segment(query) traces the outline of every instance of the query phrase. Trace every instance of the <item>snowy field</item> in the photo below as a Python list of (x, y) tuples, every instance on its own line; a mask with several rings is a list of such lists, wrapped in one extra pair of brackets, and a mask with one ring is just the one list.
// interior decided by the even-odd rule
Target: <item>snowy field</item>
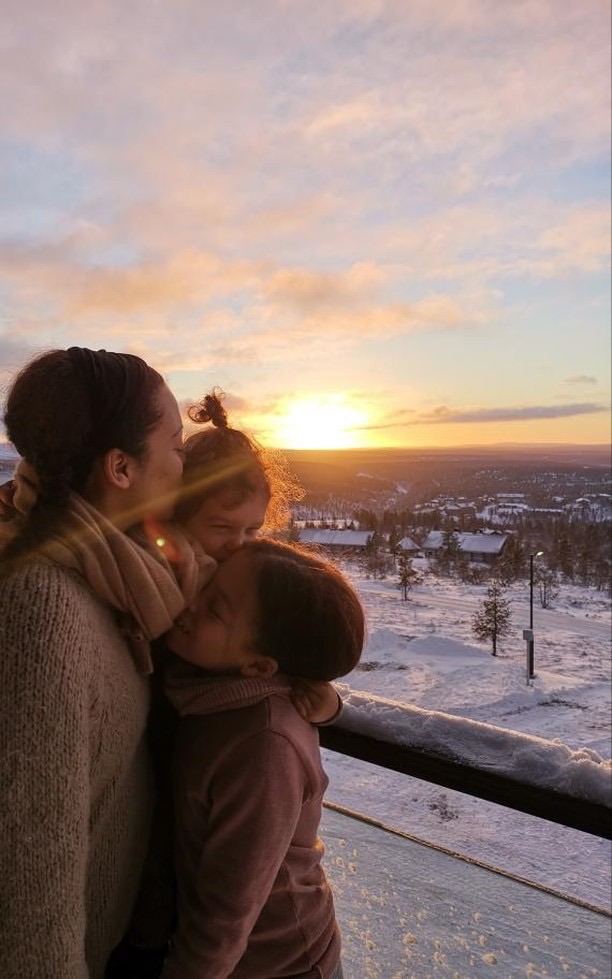
[[(512, 606), (513, 633), (502, 642), (496, 658), (471, 636), (471, 618), (487, 588), (426, 576), (404, 603), (393, 579), (370, 581), (354, 565), (346, 568), (360, 593), (368, 619), (368, 642), (359, 668), (344, 679), (351, 689), (561, 742), (573, 749), (588, 748), (610, 759), (611, 680), (610, 643), (610, 600), (596, 590), (563, 585), (552, 609), (543, 609), (534, 602), (535, 678), (527, 685), (523, 631), (529, 620), (529, 588), (524, 584), (513, 585), (508, 593)], [(331, 779), (327, 799), (400, 830), (599, 907), (610, 907), (612, 845), (607, 841), (327, 751), (324, 764)]]

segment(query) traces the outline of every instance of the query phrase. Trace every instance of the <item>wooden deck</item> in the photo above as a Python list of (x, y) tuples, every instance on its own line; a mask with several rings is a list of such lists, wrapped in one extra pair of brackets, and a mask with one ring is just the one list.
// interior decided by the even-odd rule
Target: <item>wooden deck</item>
[(612, 922), (606, 911), (589, 908), (488, 868), (337, 811), (325, 809), (320, 832), (326, 847), (325, 867), (334, 889), (337, 914), (342, 932), (345, 979), (423, 979), (445, 977), (456, 979), (515, 979), (519, 977), (559, 979), (611, 979)]

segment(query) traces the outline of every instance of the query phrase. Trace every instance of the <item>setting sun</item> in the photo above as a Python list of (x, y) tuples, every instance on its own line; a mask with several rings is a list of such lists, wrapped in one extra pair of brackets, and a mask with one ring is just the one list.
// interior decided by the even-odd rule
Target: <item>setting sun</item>
[(273, 439), (280, 447), (290, 449), (324, 449), (355, 448), (363, 443), (363, 434), (361, 430), (368, 420), (366, 411), (347, 404), (343, 395), (321, 395), (301, 398), (285, 404), (276, 423)]

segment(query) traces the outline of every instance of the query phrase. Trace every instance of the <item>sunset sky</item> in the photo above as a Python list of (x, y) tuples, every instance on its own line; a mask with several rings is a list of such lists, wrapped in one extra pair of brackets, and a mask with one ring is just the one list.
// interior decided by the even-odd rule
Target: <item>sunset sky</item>
[(4, 0), (0, 46), (0, 384), (39, 349), (76, 344), (139, 353), (161, 371), (182, 403), (195, 400), (215, 384), (226, 390), (231, 420), (269, 443), (290, 447), (484, 444), (502, 442), (608, 443), (610, 435), (610, 13), (606, 0), (52, 0)]

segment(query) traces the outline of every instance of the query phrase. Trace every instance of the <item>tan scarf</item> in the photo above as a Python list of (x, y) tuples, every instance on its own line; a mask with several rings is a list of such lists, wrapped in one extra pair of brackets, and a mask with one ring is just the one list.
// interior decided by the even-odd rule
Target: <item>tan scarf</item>
[[(120, 629), (129, 642), (136, 665), (144, 673), (153, 672), (149, 642), (168, 630), (176, 617), (192, 600), (214, 573), (216, 562), (205, 554), (199, 545), (175, 527), (165, 527), (166, 537), (156, 545), (149, 542), (142, 531), (127, 534), (120, 531), (97, 510), (77, 494), (73, 494), (60, 535), (42, 545), (41, 552), (55, 563), (77, 570), (100, 600), (120, 612)], [(163, 553), (163, 547), (171, 541), (173, 554), (180, 555), (180, 562), (171, 564)]]

